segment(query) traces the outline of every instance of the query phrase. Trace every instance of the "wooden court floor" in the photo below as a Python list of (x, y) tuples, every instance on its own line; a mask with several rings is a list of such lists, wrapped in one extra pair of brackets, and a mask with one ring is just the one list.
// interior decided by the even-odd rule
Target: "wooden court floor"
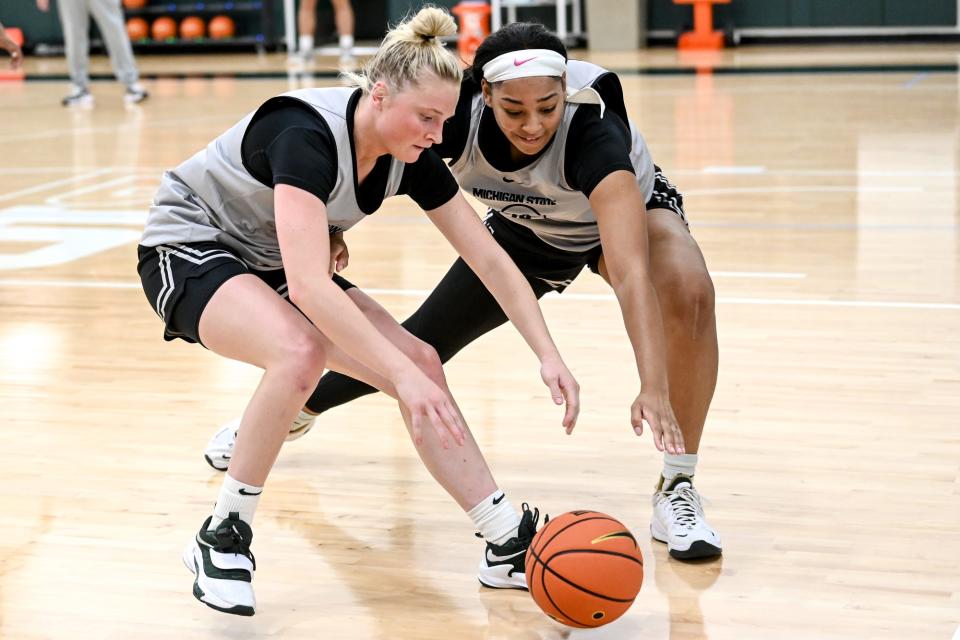
[[(205, 465), (201, 452), (214, 427), (239, 414), (258, 379), (257, 370), (223, 360), (194, 345), (166, 343), (135, 277), (135, 246), (159, 173), (183, 160), (267, 97), (300, 85), (302, 79), (148, 78), (152, 98), (140, 108), (124, 109), (116, 83), (95, 82), (96, 108), (71, 112), (59, 106), (63, 82), (0, 83), (0, 639), (62, 638), (420, 638), (424, 639), (951, 638), (960, 624), (960, 239), (958, 231), (958, 75), (911, 71), (623, 76), (629, 106), (659, 165), (684, 194), (691, 225), (715, 278), (721, 354), (719, 383), (700, 452), (698, 485), (724, 542), (723, 560), (690, 565), (672, 560), (647, 534), (652, 490), (661, 462), (648, 437), (631, 434), (627, 410), (639, 386), (618, 309), (603, 281), (586, 273), (564, 295), (543, 300), (547, 321), (582, 387), (583, 411), (576, 433), (567, 437), (538, 377), (536, 362), (511, 327), (503, 327), (462, 352), (446, 367), (452, 387), (499, 481), (516, 506), (526, 501), (552, 514), (585, 507), (615, 514), (636, 532), (645, 558), (645, 583), (633, 608), (621, 620), (595, 631), (570, 631), (544, 617), (524, 592), (485, 592), (475, 580), (481, 547), (467, 519), (421, 467), (392, 403), (370, 397), (327, 413), (308, 437), (284, 447), (255, 520), (258, 614), (249, 620), (217, 613), (195, 602), (179, 551), (212, 506), (221, 478)], [(401, 318), (413, 310), (448, 267), (453, 253), (410, 202), (398, 199), (347, 235), (352, 261), (346, 274)], [(811, 50), (808, 64), (956, 62), (956, 47)], [(731, 65), (781, 65), (803, 53), (773, 50), (726, 59)], [(632, 68), (669, 59), (662, 53), (602, 60)], [(234, 58), (209, 65), (243, 66)]]

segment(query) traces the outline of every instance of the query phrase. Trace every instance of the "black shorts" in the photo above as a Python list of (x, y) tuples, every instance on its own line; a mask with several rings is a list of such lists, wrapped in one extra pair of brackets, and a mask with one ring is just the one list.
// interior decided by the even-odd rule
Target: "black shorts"
[[(285, 299), (289, 300), (284, 269), (268, 270), (255, 270), (246, 265), (234, 251), (225, 245), (215, 242), (164, 244), (156, 247), (138, 246), (138, 272), (148, 301), (165, 325), (164, 338), (169, 341), (179, 338), (188, 342), (201, 343), (199, 336), (199, 322), (205, 307), (220, 286), (234, 276), (250, 273), (258, 277)], [(344, 290), (356, 286), (338, 275), (333, 275), (334, 282)]]
[[(586, 265), (593, 273), (599, 273), (598, 263), (602, 255), (602, 246), (583, 252), (566, 251), (547, 244), (528, 228), (513, 222), (495, 210), (490, 210), (484, 222), (497, 241), (508, 253), (525, 276), (541, 281), (557, 292), (561, 292), (572, 283)], [(646, 210), (666, 209), (676, 214), (686, 226), (688, 225), (683, 206), (683, 195), (663, 175), (659, 167), (655, 166), (654, 190), (646, 205)]]
[(658, 166), (654, 165), (655, 173), (653, 189), (652, 195), (645, 205), (648, 211), (654, 209), (666, 209), (671, 211), (676, 214), (687, 227), (689, 226), (683, 206), (683, 196), (673, 184), (668, 181)]

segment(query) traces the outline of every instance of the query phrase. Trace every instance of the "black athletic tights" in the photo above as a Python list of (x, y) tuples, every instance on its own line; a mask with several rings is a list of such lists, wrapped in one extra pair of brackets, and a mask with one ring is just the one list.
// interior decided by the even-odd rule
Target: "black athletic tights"
[[(507, 318), (497, 302), (474, 273), (462, 259), (458, 259), (422, 305), (401, 325), (412, 334), (436, 349), (442, 362), (446, 362), (465, 346), (505, 322)], [(322, 378), (306, 405), (310, 411), (320, 413), (378, 390), (364, 383), (336, 372), (328, 372)], [(541, 280), (528, 276), (528, 280), (538, 299), (552, 288)]]

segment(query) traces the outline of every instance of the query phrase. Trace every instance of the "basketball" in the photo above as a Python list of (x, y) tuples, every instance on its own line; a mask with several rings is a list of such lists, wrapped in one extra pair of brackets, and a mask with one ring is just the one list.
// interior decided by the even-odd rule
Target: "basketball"
[(148, 0), (122, 0), (122, 3), (125, 9), (131, 10), (140, 9), (146, 6)]
[(185, 17), (181, 22), (179, 31), (181, 39), (186, 40), (194, 40), (203, 38), (205, 34), (206, 29), (204, 21), (200, 18), (195, 16)]
[(550, 520), (534, 537), (526, 556), (526, 575), (529, 592), (539, 607), (551, 618), (568, 626), (582, 628), (597, 627), (616, 620), (630, 608), (640, 589), (643, 579), (643, 558), (633, 534), (619, 521), (605, 514), (594, 511), (572, 511)]
[(209, 36), (216, 40), (232, 38), (234, 35), (235, 28), (233, 20), (229, 16), (219, 15), (211, 19), (208, 26)]
[(147, 39), (149, 35), (149, 28), (147, 23), (143, 18), (135, 17), (129, 19), (126, 24), (126, 29), (130, 40), (135, 42)]
[(154, 20), (151, 26), (152, 39), (162, 41), (170, 39), (175, 39), (177, 34), (177, 26), (175, 22), (171, 17), (164, 16)]

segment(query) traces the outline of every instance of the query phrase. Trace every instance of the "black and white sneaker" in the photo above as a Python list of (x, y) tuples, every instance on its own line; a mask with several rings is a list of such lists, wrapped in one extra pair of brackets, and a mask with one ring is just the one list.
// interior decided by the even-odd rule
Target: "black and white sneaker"
[(71, 90), (69, 94), (63, 98), (61, 102), (64, 107), (88, 107), (94, 105), (94, 98), (87, 88), (77, 85), (71, 85)]
[[(480, 583), (486, 587), (502, 589), (518, 589), (527, 590), (525, 571), (525, 556), (536, 532), (539, 519), (539, 510), (535, 508), (532, 512), (527, 504), (523, 502), (521, 519), (517, 536), (500, 545), (487, 541), (485, 552), (479, 567), (478, 578)], [(549, 516), (545, 516), (545, 523), (549, 520)]]
[[(215, 470), (224, 471), (228, 468), (240, 423), (240, 418), (236, 418), (222, 426), (209, 440), (204, 453), (205, 460)], [(317, 415), (302, 410), (292, 424), (285, 441), (292, 441), (298, 439), (310, 431), (314, 424)]]
[(127, 104), (137, 104), (142, 102), (148, 98), (149, 94), (145, 88), (138, 82), (130, 85), (126, 88), (124, 96), (124, 102)]
[(653, 505), (653, 515), (651, 521), (651, 534), (654, 539), (666, 543), (670, 556), (682, 560), (692, 560), (718, 556), (722, 554), (721, 538), (717, 532), (707, 521), (703, 509), (701, 497), (693, 483), (693, 478), (682, 474), (676, 476), (666, 487), (662, 475), (652, 499)]
[(250, 550), (253, 534), (249, 525), (241, 520), (238, 513), (230, 512), (230, 517), (222, 522), (212, 531), (207, 530), (213, 516), (209, 516), (183, 553), (183, 562), (196, 577), (194, 582), (193, 593), (196, 598), (211, 608), (227, 613), (252, 617), (255, 612), (255, 598), (252, 586), (252, 581), (256, 566), (254, 557)]

